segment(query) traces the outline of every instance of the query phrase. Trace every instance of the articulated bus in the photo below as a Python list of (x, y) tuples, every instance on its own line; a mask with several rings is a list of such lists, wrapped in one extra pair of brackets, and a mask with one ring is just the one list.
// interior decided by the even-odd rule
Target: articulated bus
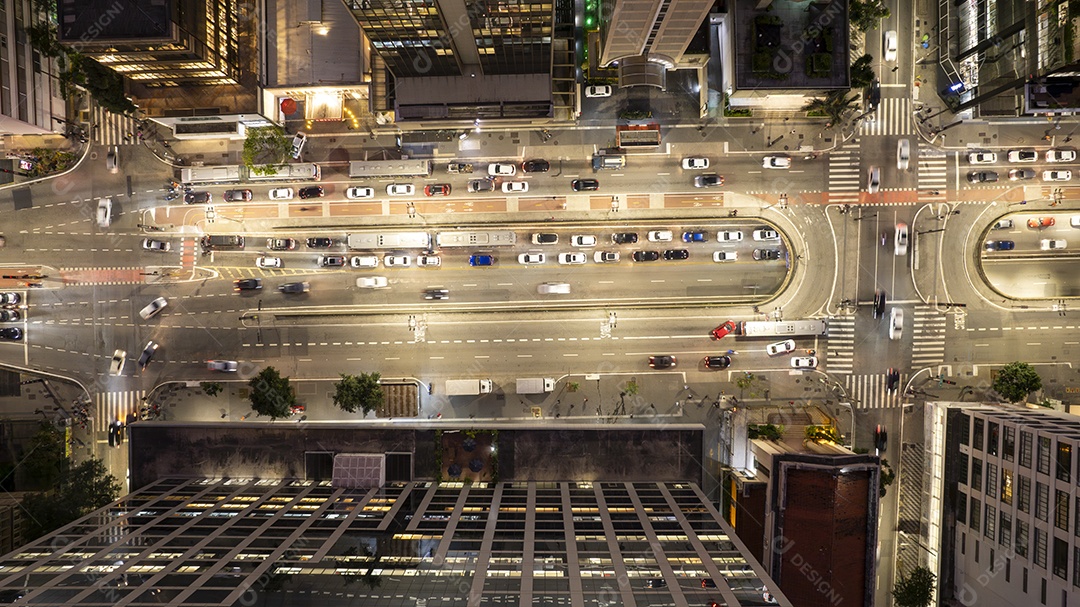
[(509, 230), (495, 230), (493, 231), (462, 231), (440, 232), (436, 233), (436, 242), (439, 247), (475, 247), (510, 246), (516, 244), (516, 232)]
[(371, 161), (350, 161), (349, 178), (366, 178), (385, 177), (394, 178), (398, 177), (406, 178), (429, 177), (432, 172), (432, 160), (375, 160)]
[(313, 181), (321, 179), (321, 169), (317, 164), (309, 163), (291, 163), (279, 165), (263, 165), (270, 166), (272, 170), (266, 174), (258, 174), (254, 171), (250, 171), (249, 178), (252, 182), (271, 181)]
[(180, 174), (180, 182), (187, 185), (226, 184), (237, 183), (241, 180), (240, 170), (240, 166), (230, 165), (232, 166), (206, 166), (186, 168), (181, 169)]
[(385, 232), (372, 231), (347, 234), (347, 247), (352, 250), (389, 249), (422, 249), (426, 250), (430, 248), (431, 240), (430, 235), (426, 232)]
[(804, 336), (827, 336), (827, 323), (823, 318), (813, 320), (781, 321), (744, 321), (737, 323), (735, 335), (751, 337), (781, 337)]

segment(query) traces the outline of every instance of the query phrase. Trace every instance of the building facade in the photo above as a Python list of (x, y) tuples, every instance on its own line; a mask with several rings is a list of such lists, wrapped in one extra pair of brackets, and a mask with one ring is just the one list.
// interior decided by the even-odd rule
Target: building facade
[(772, 583), (699, 488), (694, 483), (554, 482), (447, 483), (407, 482), (366, 489), (337, 488), (327, 481), (235, 479), (166, 479), (155, 482), (61, 530), (0, 559), (0, 597), (23, 597), (29, 604), (224, 605), (248, 604), (461, 606), (486, 604), (587, 606), (600, 604), (701, 606), (794, 605), (771, 587)]
[(963, 603), (1024, 607), (1031, 605), (1074, 606), (1080, 594), (1080, 459), (1080, 418), (1044, 409), (980, 406), (948, 409), (944, 465), (943, 559), (940, 573), (942, 593)]
[(667, 70), (682, 68), (702, 68), (707, 61), (707, 55), (686, 55), (687, 49), (715, 4), (713, 0), (610, 0), (603, 3), (600, 19), (598, 46), (599, 65), (603, 67), (614, 66), (618, 68), (619, 83), (623, 86), (644, 85), (665, 89)]
[(47, 134), (61, 125), (53, 119), (64, 119), (66, 115), (65, 103), (60, 96), (58, 83), (55, 79), (55, 66), (53, 61), (42, 56), (31, 47), (25, 29), (44, 21), (44, 16), (33, 9), (32, 0), (11, 0), (0, 3), (0, 135), (14, 135)]

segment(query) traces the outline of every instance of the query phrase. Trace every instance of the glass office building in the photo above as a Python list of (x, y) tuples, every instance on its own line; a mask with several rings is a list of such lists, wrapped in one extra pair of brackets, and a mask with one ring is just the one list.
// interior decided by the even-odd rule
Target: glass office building
[(431, 607), (478, 605), (613, 606), (672, 605), (682, 607), (792, 605), (785, 597), (773, 593), (772, 584), (697, 485), (690, 483), (639, 483), (608, 482), (396, 483), (373, 489), (334, 488), (329, 482), (241, 479), (165, 479), (149, 485), (59, 531), (6, 556), (0, 564), (0, 597), (34, 605), (345, 605)]

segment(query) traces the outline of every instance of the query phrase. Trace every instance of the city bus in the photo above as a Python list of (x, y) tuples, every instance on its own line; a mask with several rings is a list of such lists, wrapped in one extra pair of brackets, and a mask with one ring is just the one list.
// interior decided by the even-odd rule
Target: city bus
[(349, 168), (349, 178), (374, 178), (378, 177), (391, 178), (410, 178), (429, 177), (432, 172), (432, 160), (402, 160), (393, 160), (351, 161)]
[(232, 165), (228, 166), (205, 166), (185, 168), (180, 169), (180, 179), (181, 183), (188, 185), (223, 184), (237, 183), (241, 180), (240, 170), (240, 166)]
[(736, 335), (751, 337), (783, 337), (806, 336), (827, 336), (827, 322), (823, 319), (815, 319), (813, 320), (779, 321), (742, 321), (736, 324)]
[(440, 232), (436, 233), (436, 242), (439, 247), (475, 247), (508, 246), (516, 244), (516, 232), (509, 230), (495, 230), (493, 231), (462, 231)]
[(347, 247), (352, 250), (389, 249), (429, 249), (431, 242), (430, 234), (426, 232), (388, 232), (371, 231), (347, 234)]
[(290, 163), (279, 165), (264, 165), (264, 167), (270, 166), (271, 170), (268, 174), (257, 174), (254, 170), (250, 171), (249, 178), (252, 182), (273, 181), (313, 181), (321, 179), (321, 169), (317, 164), (311, 163)]

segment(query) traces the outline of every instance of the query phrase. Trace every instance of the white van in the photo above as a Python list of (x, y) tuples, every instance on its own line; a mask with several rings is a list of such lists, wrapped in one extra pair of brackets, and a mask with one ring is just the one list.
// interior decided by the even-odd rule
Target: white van
[(303, 132), (297, 132), (293, 140), (291, 148), (291, 158), (298, 159), (306, 142), (306, 134)]

